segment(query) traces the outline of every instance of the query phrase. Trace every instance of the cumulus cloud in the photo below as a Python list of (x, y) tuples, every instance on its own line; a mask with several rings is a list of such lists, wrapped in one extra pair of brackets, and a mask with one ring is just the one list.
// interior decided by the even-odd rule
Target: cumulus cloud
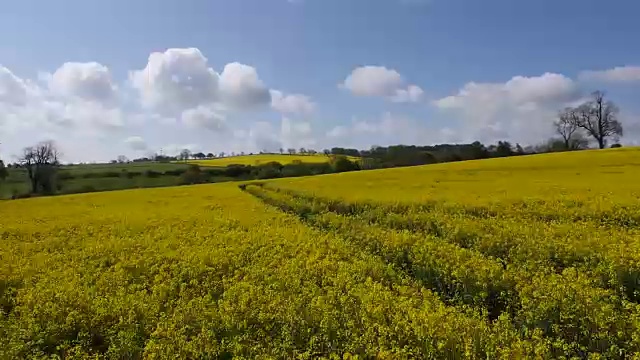
[(225, 130), (225, 117), (209, 107), (203, 106), (198, 106), (198, 107), (186, 110), (182, 113), (181, 118), (182, 122), (191, 127), (196, 128), (203, 128), (211, 131), (218, 132)]
[(311, 123), (307, 121), (295, 121), (286, 117), (281, 119), (281, 142), (288, 148), (312, 147), (316, 144), (316, 140), (314, 137)]
[(338, 125), (327, 132), (327, 136), (332, 137), (344, 137), (358, 135), (374, 134), (383, 135), (388, 135), (404, 133), (412, 129), (415, 131), (419, 131), (418, 127), (415, 122), (405, 117), (388, 112), (382, 115), (379, 119), (368, 120), (364, 120), (356, 118), (352, 119), (351, 124), (347, 125)]
[(115, 98), (117, 89), (116, 85), (114, 84), (109, 70), (107, 67), (96, 62), (81, 63), (73, 62), (67, 62), (55, 71), (49, 78), (49, 88), (53, 94), (69, 97), (76, 97), (85, 100), (100, 102), (104, 103), (109, 102)]
[(615, 67), (611, 69), (596, 71), (591, 70), (589, 71), (584, 71), (580, 73), (579, 78), (586, 81), (596, 81), (616, 83), (633, 82), (640, 82), (640, 66), (621, 66), (619, 67)]
[(139, 91), (143, 105), (149, 107), (170, 110), (181, 110), (195, 107), (199, 105), (212, 102), (217, 99), (219, 91), (219, 75), (209, 66), (207, 58), (196, 48), (173, 48), (162, 52), (155, 52), (150, 55), (144, 69), (131, 72), (129, 76), (132, 85)]
[(112, 130), (121, 128), (125, 126), (125, 115), (120, 108), (109, 108), (97, 103), (85, 102), (73, 102), (64, 104), (63, 107), (64, 111), (57, 113), (60, 118), (73, 122), (74, 125), (79, 125), (89, 127), (98, 127), (102, 129)]
[(233, 133), (236, 139), (245, 143), (245, 146), (253, 151), (258, 151), (277, 152), (281, 148), (295, 148), (297, 149), (301, 147), (312, 148), (317, 144), (316, 134), (314, 133), (312, 124), (308, 121), (301, 121), (283, 117), (278, 125), (267, 121), (258, 121), (251, 124), (247, 131), (238, 130)]
[[(6, 131), (12, 132), (18, 129), (38, 129), (42, 131), (49, 131), (53, 128), (60, 127), (68, 128), (74, 126), (86, 131), (109, 130), (124, 126), (124, 114), (119, 107), (108, 106), (101, 101), (93, 100), (105, 100), (114, 94), (97, 90), (100, 86), (95, 85), (98, 81), (94, 82), (87, 80), (90, 76), (85, 78), (70, 76), (60, 76), (53, 80), (53, 89), (40, 88), (36, 83), (21, 79), (16, 76), (4, 67), (0, 67), (0, 116), (6, 120), (2, 124)], [(65, 74), (74, 73), (74, 70), (63, 70), (57, 74)], [(66, 79), (71, 82), (62, 81)], [(115, 86), (110, 89), (115, 90)]]
[(252, 109), (262, 105), (270, 104), (271, 96), (268, 89), (259, 77), (256, 69), (250, 66), (235, 62), (226, 65), (220, 75), (209, 65), (208, 60), (197, 48), (171, 48), (162, 53), (158, 52), (151, 54), (144, 69), (130, 73), (131, 84), (140, 92), (142, 103), (147, 107), (165, 111), (181, 111), (203, 105), (216, 104), (231, 109), (239, 110)]
[(285, 114), (308, 115), (314, 112), (317, 105), (307, 96), (299, 94), (284, 94), (283, 92), (276, 90), (271, 90), (271, 104), (272, 108), (281, 113)]
[(271, 101), (271, 96), (269, 90), (260, 79), (255, 68), (235, 62), (226, 65), (220, 77), (221, 102), (235, 108), (245, 109), (267, 104)]
[(383, 97), (395, 102), (417, 102), (421, 100), (423, 95), (423, 90), (416, 85), (406, 85), (405, 81), (398, 71), (381, 66), (365, 66), (354, 69), (341, 85), (341, 86), (357, 96), (368, 97)]
[(340, 146), (347, 146), (361, 148), (366, 148), (374, 144), (379, 145), (410, 144), (427, 144), (436, 141), (441, 141), (441, 137), (438, 137), (437, 131), (432, 131), (427, 128), (425, 123), (413, 118), (399, 114), (388, 112), (378, 117), (370, 119), (365, 119), (353, 118), (349, 124), (335, 126), (326, 133), (326, 138), (329, 142), (343, 144)]
[(143, 151), (147, 149), (148, 147), (145, 141), (142, 137), (138, 136), (133, 136), (126, 138), (124, 141), (127, 146), (136, 151)]
[(481, 83), (471, 82), (466, 84), (454, 95), (435, 100), (433, 104), (441, 110), (455, 112), (465, 121), (462, 127), (469, 137), (476, 137), (484, 141), (494, 141), (508, 136), (514, 141), (538, 141), (549, 134), (552, 122), (558, 109), (581, 98), (581, 90), (573, 80), (561, 74), (547, 73), (540, 76), (531, 77), (517, 76), (504, 83)]
[(235, 135), (246, 141), (246, 145), (251, 149), (257, 151), (275, 152), (284, 146), (280, 138), (280, 135), (271, 123), (264, 121), (259, 121), (252, 124), (247, 132), (239, 132)]
[(202, 147), (197, 144), (190, 143), (184, 144), (175, 144), (171, 143), (161, 147), (160, 150), (161, 153), (171, 155), (179, 155), (182, 150), (188, 150), (193, 153), (194, 152), (199, 152)]
[(6, 67), (0, 66), (0, 103), (12, 105), (20, 105), (24, 104), (27, 98), (27, 85), (24, 80), (18, 77), (14, 74)]

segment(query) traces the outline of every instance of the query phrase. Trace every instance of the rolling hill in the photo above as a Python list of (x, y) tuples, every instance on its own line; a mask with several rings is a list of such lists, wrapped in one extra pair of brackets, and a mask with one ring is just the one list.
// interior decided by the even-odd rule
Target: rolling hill
[(120, 191), (0, 202), (0, 358), (25, 358), (33, 355), (120, 358), (257, 358), (354, 358), (558, 358), (584, 357), (629, 358), (640, 355), (640, 193), (636, 184), (640, 173), (639, 148), (537, 155), (287, 179)]

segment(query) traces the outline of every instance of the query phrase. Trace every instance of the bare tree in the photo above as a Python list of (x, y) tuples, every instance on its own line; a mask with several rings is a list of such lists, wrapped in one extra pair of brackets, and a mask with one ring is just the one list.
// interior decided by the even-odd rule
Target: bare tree
[(580, 105), (577, 109), (579, 119), (577, 122), (578, 126), (586, 131), (588, 135), (594, 138), (598, 143), (599, 148), (602, 149), (606, 147), (607, 139), (613, 136), (615, 140), (624, 134), (622, 126), (618, 119), (619, 108), (611, 101), (604, 100), (605, 95), (602, 91), (597, 91), (592, 94), (592, 100)]
[(25, 148), (22, 157), (18, 160), (26, 170), (31, 184), (31, 191), (34, 193), (48, 193), (53, 192), (55, 175), (59, 162), (60, 153), (53, 141), (44, 141), (34, 146)]
[(579, 128), (579, 122), (580, 118), (578, 110), (574, 108), (567, 107), (559, 113), (558, 118), (559, 119), (554, 122), (555, 132), (561, 136), (563, 140), (565, 145), (566, 150), (573, 149), (572, 144), (572, 140), (574, 135)]
[(290, 155), (294, 155), (296, 153), (296, 149), (294, 148), (288, 148), (287, 151)]

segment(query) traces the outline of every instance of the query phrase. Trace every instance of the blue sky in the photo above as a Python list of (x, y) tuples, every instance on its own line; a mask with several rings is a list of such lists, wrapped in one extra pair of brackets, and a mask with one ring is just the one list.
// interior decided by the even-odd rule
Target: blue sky
[(111, 159), (122, 153), (132, 158), (157, 151), (176, 152), (181, 148), (217, 152), (275, 150), (280, 147), (310, 147), (353, 146), (362, 148), (397, 143), (423, 144), (480, 140), (487, 142), (503, 139), (533, 145), (552, 135), (552, 120), (560, 108), (580, 102), (591, 90), (602, 89), (620, 106), (626, 144), (640, 143), (640, 104), (640, 47), (633, 45), (640, 34), (640, 3), (633, 0), (596, 1), (418, 0), (347, 0), (123, 1), (53, 1), (8, 0), (0, 13), (0, 157), (10, 160), (22, 148), (39, 140), (53, 139), (61, 146), (66, 161), (97, 161)]

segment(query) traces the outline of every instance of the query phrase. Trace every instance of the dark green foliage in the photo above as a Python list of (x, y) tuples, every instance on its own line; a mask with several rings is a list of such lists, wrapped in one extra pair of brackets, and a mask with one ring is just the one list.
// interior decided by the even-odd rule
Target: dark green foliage
[(202, 171), (198, 165), (190, 165), (186, 172), (181, 176), (181, 183), (187, 185), (203, 183), (204, 181), (204, 176)]
[(4, 181), (8, 176), (8, 171), (3, 161), (1, 159), (0, 162), (0, 181)]
[(145, 170), (144, 172), (144, 176), (150, 178), (156, 178), (161, 176), (164, 175), (160, 172), (152, 170)]
[(330, 161), (333, 171), (337, 173), (344, 172), (359, 170), (358, 164), (349, 160), (346, 156), (336, 156)]

